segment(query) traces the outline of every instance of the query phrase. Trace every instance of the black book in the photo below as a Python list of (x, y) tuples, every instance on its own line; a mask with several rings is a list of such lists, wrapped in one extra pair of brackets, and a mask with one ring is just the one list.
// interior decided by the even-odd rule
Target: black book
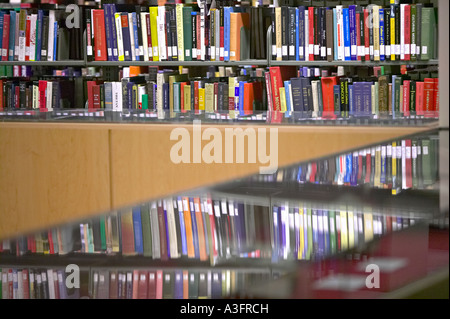
[[(400, 16), (400, 7), (399, 5), (395, 5), (395, 42), (397, 47), (399, 47), (401, 42), (400, 39)], [(398, 51), (396, 52), (396, 60), (399, 60), (400, 58), (400, 54), (397, 54), (397, 53), (399, 53)]]
[(272, 60), (276, 60), (277, 55), (276, 48), (276, 31), (275, 12), (275, 8), (272, 8), (271, 17), (272, 36)]
[(296, 38), (295, 40), (296, 32), (296, 20), (295, 22), (296, 16), (296, 8), (292, 7), (288, 8), (289, 17), (288, 26), (289, 24), (288, 34), (288, 38), (289, 42), (288, 43), (288, 52), (289, 54), (288, 59), (291, 60), (295, 60), (295, 54)]
[(282, 30), (281, 34), (282, 42), (282, 60), (287, 60), (289, 59), (288, 50), (289, 36), (288, 32), (289, 26), (289, 18), (288, 7), (284, 6), (281, 9), (281, 26)]
[(141, 18), (140, 13), (143, 12), (149, 12), (144, 10), (147, 9), (144, 7), (140, 8), (142, 7), (138, 5), (136, 7), (136, 21), (138, 33), (138, 38), (139, 56), (139, 60), (142, 61), (144, 60), (143, 40), (143, 35), (141, 31)]
[[(385, 33), (385, 37), (384, 42), (386, 46), (387, 47), (391, 47), (391, 39), (390, 20), (390, 8), (385, 8), (384, 11), (384, 21), (385, 27), (384, 29)], [(385, 60), (391, 60), (391, 56), (385, 50)]]
[(326, 53), (327, 47), (327, 36), (326, 29), (327, 31), (326, 16), (326, 9), (325, 7), (321, 7), (320, 9), (319, 7), (320, 17), (320, 49), (321, 47), (320, 56), (320, 60), (327, 60), (327, 51)]
[(169, 23), (170, 27), (170, 31), (172, 47), (172, 60), (174, 61), (178, 61), (178, 52), (177, 35), (176, 16), (176, 10), (174, 6), (170, 12), (170, 21)]
[(320, 8), (316, 7), (314, 7), (314, 56), (314, 60), (320, 60), (321, 45), (321, 33), (320, 26), (321, 16), (321, 12)]
[(48, 43), (49, 23), (49, 17), (45, 15), (44, 15), (43, 19), (42, 40), (41, 57), (41, 61), (47, 61), (48, 49)]
[(25, 109), (26, 107), (26, 82), (22, 81), (20, 82), (19, 83), (19, 99), (20, 103), (19, 108), (21, 109)]
[(374, 61), (374, 27), (373, 23), (374, 15), (373, 8), (369, 8), (369, 37), (370, 55), (370, 60), (373, 61)]

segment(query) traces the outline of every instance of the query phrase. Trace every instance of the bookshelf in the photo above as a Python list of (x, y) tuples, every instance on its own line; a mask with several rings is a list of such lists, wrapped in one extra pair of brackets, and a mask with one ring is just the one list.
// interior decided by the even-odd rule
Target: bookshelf
[[(192, 121), (201, 119), (203, 129), (216, 128), (223, 134), (227, 128), (278, 129), (279, 150), (278, 167), (284, 167), (376, 145), (390, 141), (428, 133), (440, 128), (441, 186), (392, 197), (389, 190), (345, 190), (346, 194), (367, 200), (374, 196), (391, 209), (418, 211), (413, 216), (429, 219), (448, 208), (448, 187), (443, 187), (448, 177), (448, 148), (442, 147), (448, 139), (448, 93), (444, 89), (440, 97), (441, 111), (439, 118), (343, 118), (338, 120), (302, 118), (294, 112), (279, 114), (282, 121), (273, 121), (272, 113), (263, 111), (237, 118), (230, 116), (228, 112), (176, 114), (139, 110), (125, 110), (118, 112), (80, 108), (55, 110), (48, 112), (37, 110), (2, 110), (0, 116), (0, 239), (27, 233), (88, 218), (150, 200), (156, 200), (198, 188), (209, 189), (216, 187), (214, 195), (271, 207), (276, 202), (296, 202), (316, 197), (316, 201), (327, 196), (337, 202), (343, 190), (338, 187), (294, 188), (288, 183), (258, 183), (222, 185), (225, 181), (238, 180), (258, 172), (260, 164), (216, 164), (174, 165), (168, 157), (171, 145), (160, 141), (170, 141), (170, 135), (174, 128), (182, 128), (192, 133)], [(246, 66), (269, 67), (277, 66), (296, 67), (399, 67), (405, 65), (416, 67), (438, 66), (441, 70), (448, 62), (448, 50), (443, 49), (441, 40), (439, 58), (422, 61), (274, 61), (268, 45), (265, 59), (250, 59), (242, 61), (88, 61), (85, 51), (83, 60), (45, 61), (0, 61), (0, 66), (62, 67), (97, 68), (118, 72), (119, 68), (132, 66), (151, 67), (233, 67)], [(89, 255), (71, 255), (64, 257), (48, 256), (0, 257), (2, 263), (26, 266), (60, 267), (70, 262), (80, 264), (90, 274), (103, 270), (112, 264), (118, 269), (147, 269), (147, 260), (137, 257), (126, 258)], [(292, 270), (292, 264), (255, 263), (250, 260), (224, 260), (214, 269), (263, 273), (272, 279)], [(152, 269), (189, 269), (195, 272), (210, 270), (209, 264), (190, 260), (184, 260), (180, 263), (152, 261)], [(444, 30), (442, 16), (448, 7), (448, 2), (439, 1), (439, 30)], [(440, 72), (441, 88), (448, 82), (447, 76)], [(267, 44), (273, 41), (270, 27), (266, 35)], [(431, 208), (434, 213), (421, 215), (426, 208)], [(255, 290), (242, 295), (259, 296)], [(1, 9), (12, 9), (2, 4)], [(439, 202), (436, 189), (441, 193)], [(261, 199), (261, 194), (271, 194)], [(82, 41), (87, 42), (85, 32)]]

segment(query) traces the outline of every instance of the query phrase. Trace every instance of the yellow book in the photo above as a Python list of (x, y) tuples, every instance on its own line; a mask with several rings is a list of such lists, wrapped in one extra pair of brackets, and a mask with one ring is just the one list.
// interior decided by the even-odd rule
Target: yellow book
[[(228, 87), (229, 91), (228, 93), (229, 101), (234, 101), (235, 99), (235, 88), (236, 78), (230, 76), (228, 79)], [(227, 106), (229, 109), (229, 114), (231, 118), (234, 118), (235, 116), (234, 106), (231, 110), (228, 106)]]
[(204, 111), (205, 109), (205, 88), (200, 88), (198, 89), (199, 101), (199, 110)]
[(281, 111), (283, 113), (287, 111), (286, 100), (286, 94), (284, 86), (279, 88), (280, 94)]
[(212, 83), (206, 83), (205, 86), (205, 108), (206, 112), (214, 112), (214, 84)]
[(298, 259), (300, 260), (304, 259), (304, 257), (303, 253), (305, 248), (305, 244), (304, 235), (305, 235), (304, 228), (304, 214), (303, 207), (300, 203), (299, 212), (299, 239), (300, 243), (299, 244)]
[(276, 7), (275, 10), (275, 22), (276, 26), (275, 28), (276, 32), (275, 37), (276, 35), (276, 60), (281, 62), (282, 58), (282, 34), (281, 27), (282, 29), (281, 22), (282, 18), (281, 17), (281, 7)]
[(381, 146), (377, 146), (375, 152), (375, 170), (374, 183), (374, 187), (379, 188), (381, 185), (380, 181), (381, 175)]
[(347, 216), (348, 230), (348, 245), (349, 249), (352, 249), (355, 245), (355, 241), (354, 222), (354, 215), (352, 210), (350, 209), (352, 208), (348, 208)]
[(396, 142), (392, 142), (392, 174), (393, 184), (392, 191), (392, 195), (396, 195), (397, 194), (396, 185), (397, 167), (397, 144)]
[(184, 110), (186, 111), (190, 111), (191, 109), (191, 86), (189, 85), (185, 85), (184, 88), (184, 93), (183, 91), (184, 99)]
[(176, 4), (176, 20), (177, 36), (178, 56), (178, 60), (180, 61), (184, 61), (184, 44), (183, 13), (183, 4)]
[(372, 7), (373, 13), (373, 22), (374, 52), (374, 61), (380, 61), (380, 30), (379, 32), (380, 27), (380, 23), (379, 6), (374, 6)]
[[(390, 26), (390, 35), (391, 41), (390, 39), (391, 49), (391, 60), (394, 61), (395, 61), (396, 57), (396, 50), (397, 52), (395, 38), (396, 34), (395, 30), (396, 24), (395, 26), (396, 21), (395, 18), (395, 14), (393, 11), (394, 6), (391, 6)], [(391, 4), (395, 4), (395, 0), (391, 0), (390, 3)]]
[(345, 207), (341, 207), (340, 214), (340, 221), (341, 241), (341, 251), (345, 251), (348, 250), (348, 229), (347, 216), (347, 212)]
[(365, 242), (369, 242), (369, 241), (373, 240), (374, 235), (373, 226), (373, 217), (372, 212), (370, 207), (365, 207), (364, 220), (364, 234)]
[(158, 11), (158, 7), (151, 7), (149, 8), (150, 16), (150, 23), (151, 35), (153, 51), (153, 61), (159, 61), (158, 41), (157, 22)]

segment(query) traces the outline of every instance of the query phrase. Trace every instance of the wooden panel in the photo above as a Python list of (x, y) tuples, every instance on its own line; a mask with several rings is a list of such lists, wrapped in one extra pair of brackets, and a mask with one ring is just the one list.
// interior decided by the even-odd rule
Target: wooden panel
[(107, 127), (76, 125), (65, 126), (60, 124), (6, 123), (0, 123), (0, 238), (43, 228), (53, 225), (74, 220), (110, 209), (110, 190), (109, 139)]
[[(112, 205), (117, 208), (191, 189), (215, 184), (221, 182), (235, 179), (259, 172), (259, 167), (263, 165), (258, 161), (254, 164), (183, 164), (175, 164), (171, 161), (170, 154), (171, 147), (178, 141), (170, 141), (171, 131), (175, 128), (183, 128), (189, 131), (192, 137), (193, 125), (157, 125), (153, 126), (136, 124), (136, 125), (113, 126), (111, 133), (111, 151)], [(279, 167), (326, 156), (411, 134), (427, 130), (427, 128), (357, 127), (318, 127), (278, 126), (278, 163)], [(234, 128), (238, 126), (214, 126), (202, 125), (202, 130), (213, 127), (219, 128), (223, 138), (223, 146), (225, 136), (224, 132), (226, 128)], [(267, 133), (271, 126), (239, 126), (243, 128), (267, 128)], [(203, 146), (210, 141), (203, 141)]]

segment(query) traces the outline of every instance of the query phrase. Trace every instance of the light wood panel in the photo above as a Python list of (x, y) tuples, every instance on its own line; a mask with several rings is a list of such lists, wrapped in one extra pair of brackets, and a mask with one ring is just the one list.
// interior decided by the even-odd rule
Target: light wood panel
[[(193, 125), (156, 125), (152, 126), (135, 124), (137, 125), (114, 126), (111, 131), (111, 150), (112, 206), (115, 208), (165, 196), (175, 193), (235, 179), (259, 172), (260, 163), (250, 164), (174, 164), (170, 157), (170, 149), (177, 141), (170, 141), (170, 133), (175, 127), (188, 129), (192, 137)], [(278, 126), (278, 166), (280, 167), (353, 149), (426, 130), (428, 128), (412, 128), (398, 127), (394, 128), (374, 127), (312, 127)], [(224, 132), (226, 128), (236, 128), (236, 126), (217, 126), (202, 125), (202, 131), (212, 127), (219, 128), (224, 142)], [(252, 126), (255, 130), (259, 128), (267, 128), (267, 133), (272, 126)], [(204, 140), (203, 146), (209, 142)], [(245, 129), (250, 126), (240, 126)]]
[(110, 209), (110, 179), (108, 131), (107, 127), (100, 127), (77, 125), (72, 125), (20, 123), (0, 123), (0, 238), (30, 231), (40, 230), (49, 226), (74, 220)]

